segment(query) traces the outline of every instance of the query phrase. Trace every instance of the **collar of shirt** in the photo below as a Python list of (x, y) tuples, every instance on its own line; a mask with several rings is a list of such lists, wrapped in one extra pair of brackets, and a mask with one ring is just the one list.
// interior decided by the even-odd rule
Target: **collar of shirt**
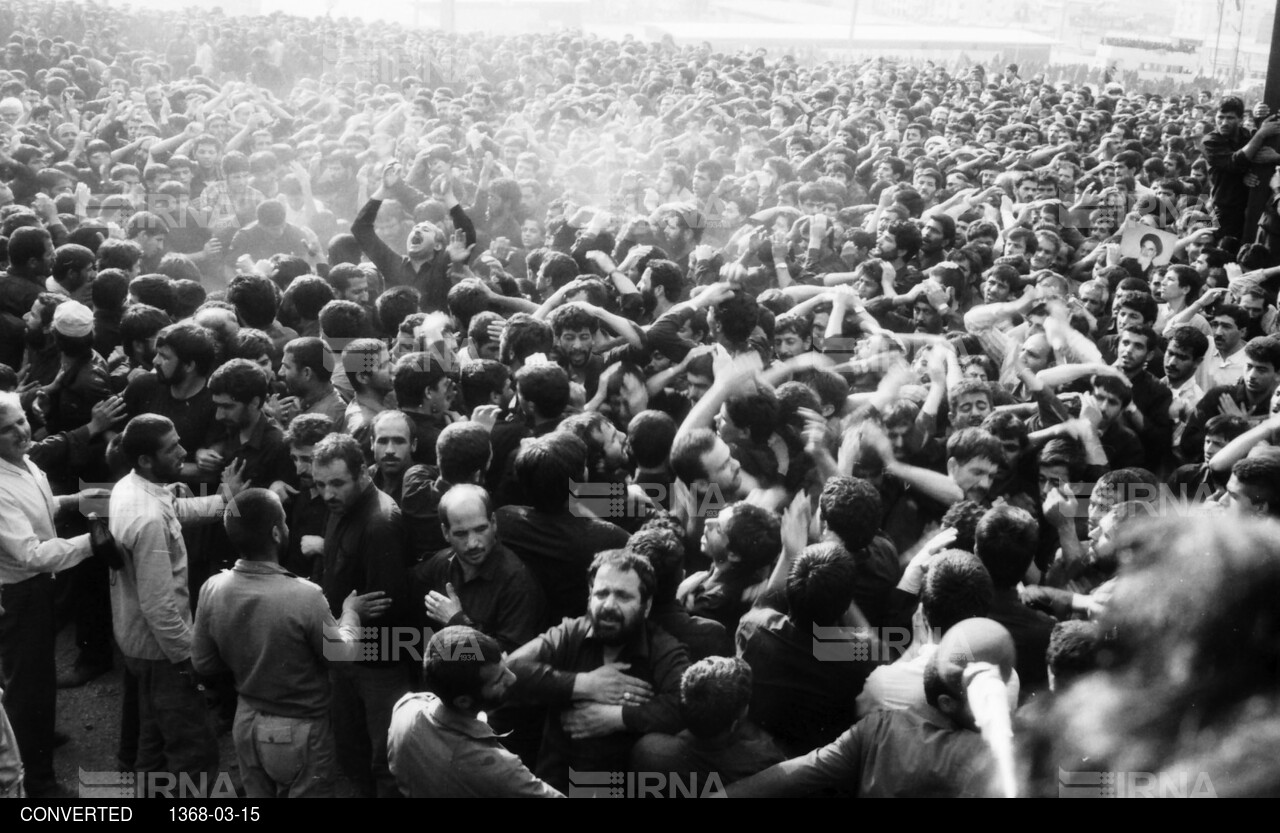
[(167, 504), (171, 504), (174, 498), (173, 493), (164, 485), (158, 484), (148, 480), (139, 474), (135, 470), (128, 476), (134, 479), (136, 487)]
[(239, 558), (232, 569), (238, 573), (257, 575), (275, 575), (291, 576), (295, 575), (276, 562), (262, 561)]
[(492, 728), (486, 723), (449, 707), (437, 696), (431, 694), (431, 701), (428, 706), (427, 712), (430, 719), (439, 727), (455, 731), (477, 740), (483, 740), (506, 736), (494, 732)]
[(485, 560), (480, 566), (472, 579), (465, 579), (465, 570), (455, 550), (449, 557), (449, 563), (448, 570), (449, 574), (460, 579), (460, 584), (479, 579), (489, 581), (493, 580), (503, 557), (502, 550), (504, 546), (500, 543), (495, 543), (494, 547)]
[(308, 398), (302, 398), (300, 402), (302, 412), (308, 411), (316, 405), (330, 396), (336, 396), (336, 392), (332, 385), (328, 385), (320, 390), (316, 395)]

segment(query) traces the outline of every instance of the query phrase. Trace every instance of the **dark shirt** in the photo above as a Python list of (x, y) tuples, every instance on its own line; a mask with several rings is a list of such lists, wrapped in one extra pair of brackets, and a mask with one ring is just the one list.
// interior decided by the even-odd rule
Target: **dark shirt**
[(1202, 147), (1209, 168), (1210, 204), (1223, 236), (1240, 237), (1249, 195), (1249, 187), (1244, 184), (1244, 176), (1250, 172), (1252, 161), (1241, 151), (1251, 138), (1251, 132), (1242, 127), (1230, 136), (1216, 131), (1203, 136)]
[(867, 678), (878, 664), (868, 635), (845, 630), (820, 643), (814, 630), (797, 627), (787, 615), (771, 608), (758, 606), (744, 616), (737, 637), (740, 656), (752, 667), (753, 683), (749, 717), (772, 735), (787, 754), (800, 754), (836, 740), (856, 719), (855, 702)]
[(284, 438), (284, 433), (274, 419), (262, 414), (245, 442), (241, 442), (238, 429), (230, 429), (220, 443), (222, 456), (230, 463), (240, 459), (245, 462), (244, 476), (250, 487), (268, 488), (273, 482), (282, 481), (296, 486), (296, 469), (289, 455), (289, 448)]
[(1270, 398), (1263, 398), (1251, 407), (1243, 379), (1231, 385), (1216, 386), (1207, 391), (1201, 399), (1189, 419), (1180, 442), (1180, 449), (1185, 459), (1190, 460), (1202, 459), (1205, 434), (1205, 426), (1209, 420), (1221, 413), (1221, 397), (1225, 394), (1244, 410), (1251, 423), (1255, 424), (1269, 413)]
[(95, 308), (94, 313), (94, 336), (93, 349), (104, 358), (108, 358), (121, 343), (120, 324), (121, 313), (119, 312)]
[(927, 706), (917, 709), (875, 711), (831, 743), (804, 756), (779, 764), (728, 789), (730, 797), (802, 796), (826, 789), (836, 788), (860, 797), (993, 797), (996, 780), (996, 764), (980, 734), (957, 726), (952, 720), (935, 709)]
[(406, 414), (413, 424), (413, 428), (416, 444), (411, 456), (415, 463), (435, 466), (437, 462), (436, 451), (436, 444), (440, 434), (449, 422), (443, 418), (415, 408), (402, 407), (401, 411)]
[(270, 259), (275, 254), (293, 255), (305, 259), (310, 255), (305, 234), (296, 226), (286, 223), (282, 234), (277, 237), (261, 226), (257, 221), (236, 232), (231, 242), (229, 259), (233, 261), (246, 253), (255, 261)]
[(1051, 633), (1056, 621), (1046, 614), (1034, 610), (1022, 603), (1015, 588), (996, 589), (988, 617), (1007, 628), (1013, 640), (1017, 659), (1016, 668), (1021, 684), (1022, 700), (1047, 686), (1047, 668), (1046, 653)]
[(733, 656), (732, 636), (722, 623), (709, 619), (691, 615), (673, 600), (665, 603), (655, 602), (648, 618), (684, 645), (688, 651), (692, 663), (711, 656)]
[(890, 597), (902, 575), (896, 548), (887, 537), (878, 534), (867, 547), (855, 554), (857, 580), (854, 591), (854, 601), (872, 627), (884, 628), (890, 625), (889, 617)]
[(153, 413), (167, 417), (173, 422), (182, 444), (187, 453), (187, 461), (193, 461), (196, 450), (208, 447), (219, 428), (216, 418), (216, 408), (207, 385), (196, 394), (186, 399), (173, 398), (170, 386), (160, 383), (154, 372), (148, 372), (130, 381), (123, 394), (127, 411), (130, 417), (143, 413)]
[(442, 550), (425, 562), (414, 567), (411, 574), (412, 586), (411, 599), (417, 604), (432, 590), (447, 596), (446, 583), (452, 583), (463, 609), (447, 623), (431, 619), (423, 612), (425, 623), (435, 629), (456, 625), (470, 626), (496, 639), (505, 651), (511, 652), (533, 639), (546, 627), (545, 602), (540, 588), (530, 572), (507, 547), (498, 543), (472, 579), (465, 580), (462, 567), (452, 549)]
[[(351, 228), (351, 232), (365, 253), (383, 276), (387, 287), (402, 285), (411, 286), (419, 291), (422, 311), (447, 310), (447, 294), (452, 285), (450, 277), (451, 260), (443, 250), (435, 253), (431, 258), (416, 268), (407, 256), (399, 255), (377, 236), (373, 225), (382, 201), (371, 198), (359, 212)], [(461, 206), (456, 206), (449, 211), (455, 227), (462, 230), (469, 246), (477, 242), (474, 226)]]
[(638, 772), (661, 772), (700, 776), (696, 782), (700, 794), (705, 787), (703, 779), (715, 774), (723, 785), (733, 783), (785, 760), (785, 756), (770, 736), (756, 725), (743, 719), (728, 736), (709, 739), (696, 737), (688, 729), (676, 735), (654, 733), (644, 736), (633, 749), (630, 768)]
[(400, 500), (408, 541), (410, 560), (414, 563), (425, 561), (433, 554), (448, 546), (439, 520), (438, 505), (441, 498), (453, 485), (439, 478), (437, 468), (421, 465), (414, 465), (407, 470), (402, 480)]
[(587, 573), (594, 556), (604, 550), (625, 547), (629, 538), (627, 533), (613, 524), (593, 518), (577, 517), (566, 511), (558, 514), (543, 513), (526, 506), (507, 506), (497, 510), (498, 527), (503, 541), (524, 563), (537, 579), (547, 599), (549, 620), (553, 622), (582, 615), (586, 612), (588, 590)]
[(392, 608), (375, 623), (381, 628), (403, 626), (413, 621), (409, 611), (408, 579), (405, 561), (404, 531), (400, 511), (392, 499), (369, 483), (343, 514), (329, 513), (325, 526), (323, 554), (317, 566), (320, 573), (312, 578), (321, 586), (335, 618), (340, 615), (344, 600), (353, 590), (361, 594), (383, 590), (392, 601)]
[(649, 621), (621, 649), (616, 661), (629, 664), (624, 673), (651, 684), (656, 695), (643, 706), (622, 706), (624, 731), (597, 738), (571, 740), (561, 724), (561, 710), (571, 708), (575, 675), (593, 671), (603, 666), (605, 644), (595, 638), (588, 617), (566, 619), (513, 653), (509, 663), (518, 680), (511, 690), (512, 697), (544, 703), (551, 707), (544, 729), (543, 740), (535, 773), (554, 787), (567, 792), (569, 769), (596, 771), (626, 771), (632, 747), (642, 734), (650, 732), (677, 733), (683, 728), (678, 706), (680, 681), (689, 664), (684, 646)]
[(314, 561), (316, 556), (304, 556), (301, 551), (301, 538), (307, 535), (324, 536), (327, 512), (323, 498), (318, 494), (313, 494), (310, 487), (299, 491), (292, 499), (289, 512), (289, 523), (290, 539), (288, 551), (282, 556), (281, 565), (298, 576), (310, 576), (316, 572)]
[(1132, 402), (1143, 415), (1144, 425), (1142, 432), (1138, 432), (1144, 452), (1145, 468), (1158, 473), (1162, 468), (1164, 459), (1169, 456), (1173, 433), (1173, 422), (1169, 412), (1173, 393), (1145, 368), (1130, 379), (1132, 387)]

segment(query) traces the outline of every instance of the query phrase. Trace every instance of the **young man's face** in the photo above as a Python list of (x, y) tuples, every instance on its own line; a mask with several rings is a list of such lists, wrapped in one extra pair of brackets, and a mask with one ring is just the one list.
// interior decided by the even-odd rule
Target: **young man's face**
[(952, 421), (955, 428), (972, 427), (979, 427), (992, 410), (990, 398), (986, 393), (978, 391), (959, 395), (956, 399)]
[(1215, 346), (1222, 355), (1230, 355), (1238, 348), (1241, 340), (1241, 332), (1234, 318), (1228, 315), (1219, 315), (1214, 317), (1210, 323), (1213, 341)]
[(1115, 314), (1116, 330), (1120, 331), (1128, 327), (1141, 326), (1143, 322), (1141, 313), (1127, 306), (1122, 306), (1116, 310)]
[(1111, 426), (1123, 411), (1124, 405), (1117, 396), (1101, 388), (1094, 388), (1093, 394), (1102, 416), (1100, 427), (1101, 431)]
[(584, 368), (590, 359), (594, 342), (592, 334), (588, 328), (580, 330), (564, 330), (557, 339), (559, 351), (565, 356), (574, 368)]
[(982, 287), (983, 299), (985, 304), (1002, 303), (1009, 300), (1011, 293), (1008, 283), (1002, 279), (994, 276), (990, 276), (984, 280)]
[(947, 465), (950, 477), (962, 491), (967, 499), (986, 504), (994, 479), (999, 467), (996, 462), (981, 457), (977, 457), (962, 463), (953, 458), (949, 459)]
[(1194, 359), (1191, 352), (1182, 342), (1172, 341), (1167, 345), (1164, 355), (1164, 370), (1171, 383), (1180, 384), (1186, 381), (1194, 373), (1198, 363)]
[(721, 499), (727, 501), (737, 494), (741, 486), (741, 466), (731, 453), (728, 445), (718, 437), (713, 448), (701, 457), (702, 466), (707, 475), (707, 481), (710, 489), (718, 490)]
[(810, 350), (810, 338), (805, 338), (794, 332), (776, 333), (774, 339), (775, 353), (778, 359), (783, 360), (790, 359)]
[(1280, 377), (1275, 366), (1267, 362), (1260, 361), (1246, 357), (1246, 365), (1243, 379), (1245, 387), (1251, 397), (1255, 399), (1270, 399)]
[(1248, 517), (1255, 516), (1266, 516), (1269, 512), (1268, 504), (1255, 487), (1241, 482), (1236, 476), (1232, 474), (1227, 486), (1227, 505), (1230, 512), (1236, 515)]
[(941, 223), (937, 219), (932, 219), (925, 223), (922, 229), (922, 242), (921, 249), (927, 252), (939, 252), (944, 246), (944, 237), (945, 233)]
[(1127, 332), (1121, 332), (1117, 346), (1117, 358), (1119, 366), (1124, 372), (1132, 374), (1144, 367), (1150, 352), (1146, 337)]

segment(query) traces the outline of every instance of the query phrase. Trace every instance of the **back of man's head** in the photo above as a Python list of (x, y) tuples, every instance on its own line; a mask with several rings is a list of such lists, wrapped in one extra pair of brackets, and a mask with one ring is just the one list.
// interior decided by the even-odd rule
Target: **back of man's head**
[(786, 585), (786, 597), (790, 618), (800, 629), (814, 626), (833, 626), (839, 623), (853, 601), (858, 579), (857, 563), (844, 547), (835, 543), (821, 543), (809, 545), (793, 563)]
[(1035, 519), (1025, 510), (1007, 505), (991, 508), (979, 522), (976, 533), (976, 554), (986, 568), (996, 589), (1012, 588), (1023, 578), (1035, 555), (1038, 538), (1038, 528)]
[(848, 550), (856, 552), (868, 546), (879, 531), (883, 511), (879, 491), (869, 482), (860, 478), (839, 475), (827, 481), (821, 493), (819, 504), (824, 523), (843, 543)]
[(728, 731), (745, 715), (750, 703), (753, 680), (751, 667), (741, 658), (714, 656), (698, 661), (686, 669), (680, 684), (680, 714), (687, 729), (696, 737), (703, 739), (714, 739)]
[(986, 616), (994, 597), (994, 587), (990, 576), (980, 560), (971, 553), (955, 549), (942, 552), (931, 562), (921, 593), (921, 603), (929, 626), (944, 634), (956, 623), (969, 618)]
[(495, 639), (470, 626), (450, 626), (433, 635), (428, 645), (424, 659), (422, 679), (425, 688), (435, 694), (449, 707), (458, 708), (457, 698), (469, 698), (471, 708), (481, 699), (484, 686), (483, 672), (488, 668), (501, 662), (503, 653), (501, 646)]

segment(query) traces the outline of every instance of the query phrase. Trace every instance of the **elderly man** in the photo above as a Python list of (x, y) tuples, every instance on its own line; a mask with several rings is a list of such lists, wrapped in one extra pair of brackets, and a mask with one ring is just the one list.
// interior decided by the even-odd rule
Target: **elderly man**
[(26, 790), (33, 798), (57, 793), (53, 764), (56, 682), (53, 572), (69, 569), (91, 555), (90, 537), (87, 533), (67, 540), (55, 536), (55, 513), (77, 507), (80, 498), (94, 495), (90, 492), (54, 497), (46, 476), (27, 455), (32, 450), (31, 429), (16, 393), (0, 393), (0, 526), (0, 591), (5, 609), (0, 610), (0, 680), (6, 693), (5, 708), (12, 720), (19, 750), (26, 766)]

